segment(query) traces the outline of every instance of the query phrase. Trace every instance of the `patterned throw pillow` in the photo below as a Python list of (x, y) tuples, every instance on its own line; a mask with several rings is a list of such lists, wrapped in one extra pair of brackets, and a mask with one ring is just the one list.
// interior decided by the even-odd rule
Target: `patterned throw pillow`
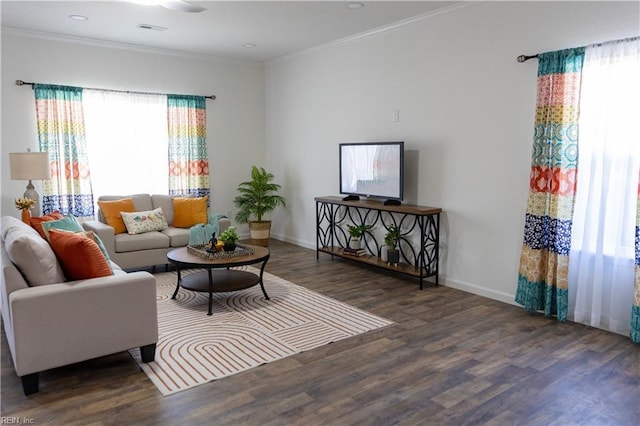
[(130, 235), (139, 234), (152, 231), (159, 231), (167, 228), (168, 226), (165, 216), (161, 208), (160, 207), (150, 211), (132, 212), (134, 213), (121, 212), (121, 216), (127, 230)]

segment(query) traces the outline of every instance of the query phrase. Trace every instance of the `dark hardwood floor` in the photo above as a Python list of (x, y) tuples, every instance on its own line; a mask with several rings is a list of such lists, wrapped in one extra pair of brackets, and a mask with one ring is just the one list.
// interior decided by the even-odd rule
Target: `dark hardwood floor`
[(629, 338), (572, 323), (561, 323), (525, 312), (520, 308), (446, 287), (429, 285), (421, 292), (415, 279), (323, 255), (317, 261), (315, 251), (271, 240), (272, 255), (266, 271), (313, 290), (394, 321), (393, 325), (249, 370), (236, 375), (163, 398), (126, 352), (41, 373), (40, 392), (25, 398), (19, 379), (14, 373), (3, 329), (2, 336), (1, 403), (3, 424), (15, 417), (38, 425), (278, 425), (392, 425), (640, 425), (640, 346), (632, 344)]

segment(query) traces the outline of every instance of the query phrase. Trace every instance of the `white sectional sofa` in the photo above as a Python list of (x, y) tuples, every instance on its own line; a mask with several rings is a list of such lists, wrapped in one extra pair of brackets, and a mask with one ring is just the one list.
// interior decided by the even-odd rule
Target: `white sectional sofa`
[(157, 321), (156, 278), (148, 272), (125, 272), (111, 262), (113, 275), (67, 282), (62, 268), (52, 248), (32, 227), (11, 216), (3, 216), (0, 223), (2, 273), (0, 275), (0, 292), (3, 324), (16, 373), (21, 379), (26, 396), (39, 391), (39, 372), (62, 366), (139, 347), (143, 362), (153, 361), (158, 337)]
[[(136, 211), (150, 211), (161, 207), (169, 227), (160, 231), (155, 231), (132, 235), (125, 233), (116, 234), (113, 227), (108, 225), (101, 211), (97, 213), (98, 221), (84, 221), (83, 226), (86, 230), (90, 230), (99, 235), (111, 259), (121, 267), (127, 269), (155, 266), (167, 264), (166, 254), (174, 248), (186, 246), (189, 242), (190, 228), (177, 228), (172, 226), (174, 217), (173, 198), (185, 196), (137, 194), (124, 196), (113, 195), (100, 197), (98, 201), (113, 201), (125, 198), (132, 198)], [(216, 214), (209, 213), (209, 224), (217, 224), (218, 235), (232, 224), (229, 219)]]

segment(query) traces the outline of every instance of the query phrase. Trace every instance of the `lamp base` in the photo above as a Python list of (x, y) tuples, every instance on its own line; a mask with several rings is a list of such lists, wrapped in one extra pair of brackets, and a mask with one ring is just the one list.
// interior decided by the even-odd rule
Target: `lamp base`
[(35, 201), (35, 205), (30, 210), (32, 216), (40, 216), (40, 195), (36, 192), (31, 180), (29, 182), (24, 193), (24, 198), (28, 198)]

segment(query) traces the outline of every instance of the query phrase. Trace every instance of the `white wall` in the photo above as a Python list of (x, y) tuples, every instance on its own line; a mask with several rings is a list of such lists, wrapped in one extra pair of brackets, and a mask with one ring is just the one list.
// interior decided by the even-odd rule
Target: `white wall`
[[(1, 198), (0, 209), (3, 215), (19, 216), (12, 201), (24, 192), (27, 182), (9, 180), (8, 152), (21, 152), (29, 148), (38, 152), (33, 89), (14, 85), (17, 79), (33, 82), (125, 90), (204, 95), (216, 94), (217, 100), (207, 100), (207, 140), (209, 152), (212, 208), (218, 212), (236, 214), (232, 201), (238, 183), (249, 178), (251, 165), (264, 163), (264, 76), (263, 65), (258, 63), (175, 55), (147, 50), (126, 50), (95, 45), (72, 43), (59, 40), (33, 38), (21, 33), (2, 31), (2, 91)], [(41, 182), (34, 182), (41, 195)], [(114, 173), (119, 173), (118, 167), (114, 165)], [(139, 162), (144, 168), (144, 158)]]
[[(377, 140), (404, 140), (414, 167), (406, 184), (410, 203), (444, 208), (441, 225), (441, 271), (447, 285), (512, 303), (515, 291), (528, 185), (535, 103), (537, 60), (517, 64), (515, 57), (639, 35), (639, 2), (479, 2), (387, 31), (280, 58), (266, 64), (266, 164), (285, 188), (288, 208), (274, 215), (274, 234), (302, 246), (315, 248), (315, 196), (338, 195), (338, 146), (339, 142)], [(392, 122), (392, 110), (400, 110), (400, 122)]]
[[(133, 51), (64, 41), (33, 38), (22, 33), (2, 31), (0, 213), (18, 216), (12, 200), (23, 193), (27, 182), (9, 180), (8, 153), (37, 148), (33, 90), (15, 85), (16, 79), (46, 83), (129, 90), (218, 95), (217, 101), (207, 101), (212, 198), (215, 211), (236, 212), (232, 202), (238, 183), (248, 178), (251, 164), (265, 165), (283, 186), (288, 208), (278, 210), (274, 216), (274, 236), (307, 247), (315, 247), (315, 196), (338, 195), (338, 143), (347, 141), (404, 140), (408, 154), (407, 202), (444, 208), (441, 230), (441, 274), (448, 285), (509, 302), (513, 300), (527, 193), (535, 101), (536, 59), (520, 65), (515, 56), (580, 46), (639, 34), (639, 2), (473, 2), (464, 7), (437, 14), (391, 30), (302, 52), (269, 62), (264, 66), (255, 63), (174, 55), (148, 50)], [(400, 122), (392, 122), (392, 111), (400, 110)]]

